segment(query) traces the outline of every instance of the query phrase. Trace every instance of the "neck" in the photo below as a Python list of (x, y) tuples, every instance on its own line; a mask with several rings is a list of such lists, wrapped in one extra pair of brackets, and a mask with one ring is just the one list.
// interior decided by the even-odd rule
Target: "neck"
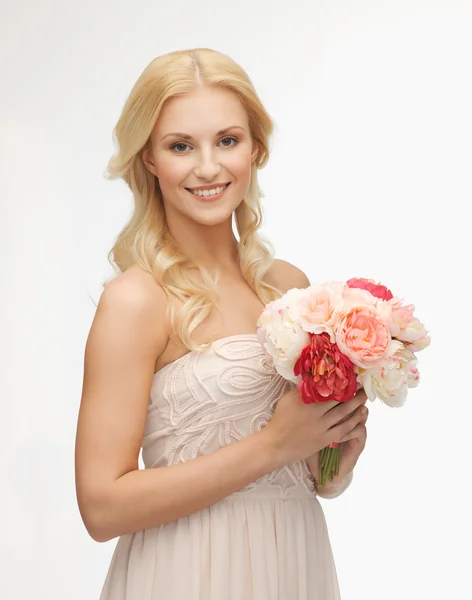
[(239, 267), (238, 252), (238, 242), (232, 230), (232, 218), (225, 222), (214, 226), (207, 226), (194, 223), (184, 224), (180, 223), (176, 226), (168, 222), (167, 226), (171, 236), (179, 249), (196, 263), (211, 270), (216, 268), (226, 270)]

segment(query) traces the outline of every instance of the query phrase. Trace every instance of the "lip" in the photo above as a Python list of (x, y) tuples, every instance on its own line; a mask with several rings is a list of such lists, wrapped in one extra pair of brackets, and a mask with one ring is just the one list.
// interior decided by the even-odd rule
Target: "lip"
[[(192, 193), (189, 188), (185, 188), (188, 193), (192, 195), (192, 197), (199, 201), (209, 203), (214, 202), (220, 199), (224, 194), (231, 184), (226, 182), (224, 190), (220, 194), (209, 196), (199, 196)], [(218, 185), (211, 186), (190, 188), (196, 190), (213, 189), (216, 187), (221, 187)]]

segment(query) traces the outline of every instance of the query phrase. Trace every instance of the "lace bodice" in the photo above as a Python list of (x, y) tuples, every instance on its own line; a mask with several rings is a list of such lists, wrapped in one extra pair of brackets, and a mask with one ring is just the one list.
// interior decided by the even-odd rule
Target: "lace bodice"
[[(205, 352), (192, 351), (161, 369), (154, 378), (151, 390), (143, 448), (143, 460), (146, 467), (166, 466), (189, 460), (211, 452), (260, 430), (268, 424), (278, 399), (294, 385), (277, 373), (271, 359), (266, 353), (255, 334), (244, 334), (217, 339)], [(268, 497), (300, 497), (313, 496), (313, 478), (304, 460), (276, 470), (236, 493), (233, 497), (244, 495)]]

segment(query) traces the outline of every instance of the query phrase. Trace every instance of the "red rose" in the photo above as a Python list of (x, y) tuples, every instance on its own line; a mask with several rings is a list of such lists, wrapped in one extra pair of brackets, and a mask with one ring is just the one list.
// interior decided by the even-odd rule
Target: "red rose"
[(354, 365), (351, 360), (340, 352), (336, 344), (331, 343), (328, 333), (324, 333), (312, 335), (310, 344), (304, 348), (294, 368), (294, 374), (303, 376), (298, 385), (303, 402), (307, 404), (314, 402), (322, 402), (331, 401), (346, 402), (353, 398), (358, 389), (357, 376), (354, 370)]
[(392, 292), (385, 286), (372, 280), (367, 279), (363, 278), (353, 278), (346, 282), (349, 288), (356, 288), (363, 289), (371, 293), (373, 296), (387, 301), (393, 298)]

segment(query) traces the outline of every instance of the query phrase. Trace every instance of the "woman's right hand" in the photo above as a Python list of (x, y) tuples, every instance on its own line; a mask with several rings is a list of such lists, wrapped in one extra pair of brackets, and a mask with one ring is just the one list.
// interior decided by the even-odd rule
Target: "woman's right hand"
[(367, 396), (362, 388), (350, 401), (340, 403), (336, 401), (318, 402), (307, 404), (303, 403), (298, 388), (294, 388), (282, 396), (278, 402), (271, 420), (264, 430), (281, 466), (306, 459), (334, 442), (338, 442), (358, 425), (364, 416), (362, 411), (365, 407)]

